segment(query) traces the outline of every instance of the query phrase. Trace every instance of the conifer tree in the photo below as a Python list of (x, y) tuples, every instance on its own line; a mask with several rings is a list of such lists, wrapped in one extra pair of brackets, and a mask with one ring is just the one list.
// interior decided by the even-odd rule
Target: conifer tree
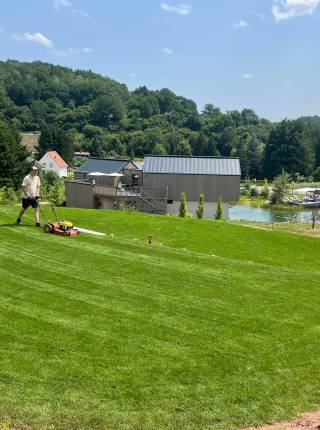
[(204, 194), (202, 193), (199, 198), (199, 205), (197, 211), (197, 218), (199, 219), (203, 219), (204, 215)]
[(223, 210), (222, 201), (222, 197), (220, 196), (218, 200), (218, 203), (217, 210), (215, 218), (216, 220), (220, 220), (223, 219)]
[(21, 143), (18, 131), (15, 128), (0, 122), (0, 187), (11, 187), (18, 189), (22, 181), (23, 177), (26, 173), (28, 168), (27, 166), (26, 159), (28, 155), (28, 151)]
[(179, 212), (179, 217), (185, 218), (187, 216), (187, 212), (186, 195), (184, 191), (181, 195), (181, 200)]

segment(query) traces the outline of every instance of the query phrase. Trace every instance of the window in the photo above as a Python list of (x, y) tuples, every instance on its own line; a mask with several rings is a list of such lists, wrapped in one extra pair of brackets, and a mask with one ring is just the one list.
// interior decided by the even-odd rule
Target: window
[(173, 204), (173, 200), (167, 200), (167, 204)]

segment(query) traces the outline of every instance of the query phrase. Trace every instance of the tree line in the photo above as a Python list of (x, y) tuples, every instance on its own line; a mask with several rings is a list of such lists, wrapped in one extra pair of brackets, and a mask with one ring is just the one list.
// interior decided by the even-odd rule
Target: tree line
[(284, 170), (290, 174), (320, 180), (320, 117), (303, 118), (275, 123), (259, 117), (252, 109), (246, 109), (223, 112), (216, 106), (208, 103), (200, 113), (195, 103), (166, 89), (152, 91), (143, 86), (130, 93), (125, 85), (90, 71), (73, 70), (40, 62), (26, 63), (11, 60), (0, 63), (0, 120), (16, 132), (42, 130), (38, 157), (49, 149), (57, 150), (67, 161), (71, 161), (74, 150), (89, 151), (92, 156), (127, 157), (142, 157), (146, 154), (240, 157), (243, 178), (272, 179)]

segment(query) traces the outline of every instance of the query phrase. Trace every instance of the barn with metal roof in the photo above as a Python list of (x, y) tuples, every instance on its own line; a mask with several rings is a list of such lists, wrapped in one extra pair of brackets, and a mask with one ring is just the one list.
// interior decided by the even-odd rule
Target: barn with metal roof
[(224, 217), (227, 218), (228, 214), (229, 202), (238, 201), (240, 196), (240, 183), (241, 175), (240, 162), (238, 158), (211, 157), (159, 156), (147, 156), (144, 161), (143, 172), (143, 186), (145, 190), (160, 189), (167, 189), (168, 196), (167, 205), (167, 212), (174, 214), (178, 212), (182, 192), (186, 193), (188, 205), (188, 209), (195, 217), (200, 194), (204, 194), (206, 203), (205, 208), (205, 217), (210, 218), (214, 218), (219, 197), (223, 200)]

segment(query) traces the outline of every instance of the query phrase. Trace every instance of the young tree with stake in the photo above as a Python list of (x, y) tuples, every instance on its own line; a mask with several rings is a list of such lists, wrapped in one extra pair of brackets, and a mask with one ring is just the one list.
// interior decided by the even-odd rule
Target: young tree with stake
[(204, 195), (205, 194), (201, 193), (199, 199), (199, 205), (197, 211), (197, 218), (199, 219), (203, 219), (204, 215), (204, 204), (205, 200), (204, 199)]
[(181, 200), (179, 212), (179, 217), (186, 218), (187, 214), (187, 213), (186, 195), (184, 191), (181, 195)]
[(222, 220), (223, 218), (223, 210), (222, 201), (222, 197), (220, 196), (218, 200), (217, 212), (216, 213), (215, 219), (218, 220)]

